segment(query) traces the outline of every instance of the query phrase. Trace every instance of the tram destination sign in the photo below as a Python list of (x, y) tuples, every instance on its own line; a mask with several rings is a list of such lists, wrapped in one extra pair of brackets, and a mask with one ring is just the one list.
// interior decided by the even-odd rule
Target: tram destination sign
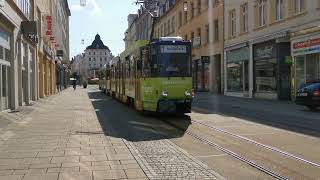
[(187, 49), (185, 45), (162, 45), (161, 48), (161, 53), (186, 53), (187, 51)]

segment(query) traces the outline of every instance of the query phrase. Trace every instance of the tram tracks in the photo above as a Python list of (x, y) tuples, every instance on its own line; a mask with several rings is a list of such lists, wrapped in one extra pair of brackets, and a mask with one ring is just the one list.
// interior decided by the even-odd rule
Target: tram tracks
[(230, 132), (214, 126), (204, 123), (197, 121), (193, 120), (190, 122), (196, 123), (213, 130), (216, 131), (223, 133), (236, 138), (249, 142), (253, 144), (264, 148), (268, 150), (276, 152), (284, 156), (300, 161), (313, 166), (320, 168), (320, 164), (317, 163), (309, 160), (307, 160), (298, 156), (282, 150), (268, 145), (263, 144), (248, 138)]
[[(213, 148), (217, 149), (230, 156), (245, 163), (262, 172), (274, 178), (283, 180), (292, 178), (286, 173), (282, 173), (272, 166), (265, 165), (257, 160), (253, 160), (256, 158), (251, 158), (245, 155), (236, 152), (231, 149), (233, 148), (227, 148), (214, 140), (209, 140), (211, 139), (206, 137), (198, 135), (201, 133), (196, 133), (190, 130), (182, 128), (178, 125), (171, 121), (165, 120), (166, 123), (180, 130), (185, 131), (185, 133), (197, 140), (203, 143), (208, 145)], [(320, 164), (303, 158), (277, 148), (263, 144), (245, 137), (238, 135), (217, 127), (201, 122), (195, 120), (191, 120), (192, 124), (196, 124), (206, 128), (212, 131), (220, 133), (239, 140), (240, 141), (246, 142), (263, 149), (277, 154), (283, 157), (292, 159), (292, 160), (301, 162), (307, 165), (309, 165), (315, 168), (320, 168)]]

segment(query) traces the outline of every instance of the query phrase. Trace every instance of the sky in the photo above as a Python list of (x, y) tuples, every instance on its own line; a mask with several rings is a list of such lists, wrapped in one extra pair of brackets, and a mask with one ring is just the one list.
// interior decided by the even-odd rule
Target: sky
[[(124, 33), (127, 28), (127, 15), (131, 13), (137, 13), (139, 6), (135, 5), (133, 0), (86, 0), (86, 6), (84, 7), (80, 6), (80, 0), (69, 0), (69, 6), (71, 11), (70, 24), (70, 53), (71, 57), (83, 52), (85, 48), (91, 44), (96, 34), (99, 33), (104, 44), (109, 47), (113, 55), (117, 55), (121, 53), (124, 49)], [(82, 44), (82, 39), (84, 39), (84, 44)]]

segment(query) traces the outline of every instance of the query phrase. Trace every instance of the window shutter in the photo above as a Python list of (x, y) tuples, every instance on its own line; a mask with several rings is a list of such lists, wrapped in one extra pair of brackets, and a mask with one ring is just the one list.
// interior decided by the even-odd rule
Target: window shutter
[(269, 3), (270, 1), (269, 16), (270, 22), (271, 24), (275, 22), (276, 20), (276, 15), (277, 7), (276, 0), (270, 0)]

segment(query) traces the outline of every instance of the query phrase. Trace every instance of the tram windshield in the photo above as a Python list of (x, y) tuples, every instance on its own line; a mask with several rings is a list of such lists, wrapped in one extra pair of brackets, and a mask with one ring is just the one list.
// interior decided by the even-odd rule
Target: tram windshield
[(160, 49), (161, 51), (159, 57), (158, 56), (159, 72), (161, 77), (186, 77), (191, 76), (190, 67), (190, 56), (188, 52), (187, 51), (187, 47), (185, 46), (164, 46)]

